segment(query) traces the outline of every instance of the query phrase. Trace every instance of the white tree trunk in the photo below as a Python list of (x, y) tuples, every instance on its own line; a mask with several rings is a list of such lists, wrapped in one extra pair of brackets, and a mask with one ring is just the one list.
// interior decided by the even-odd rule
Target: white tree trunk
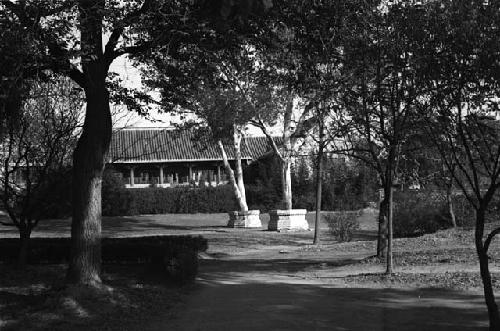
[[(240, 147), (241, 135), (237, 144), (235, 138), (235, 153), (240, 156), (239, 159), (239, 165), (237, 160), (236, 164), (238, 178), (236, 178), (235, 173), (231, 167), (229, 163), (227, 155), (225, 149), (221, 140), (217, 141), (222, 154), (224, 166), (229, 176), (229, 180), (231, 184), (240, 208), (240, 211), (248, 211), (248, 208), (244, 189), (244, 185), (242, 176), (241, 163), (241, 154)], [(240, 184), (243, 188), (243, 191), (240, 190)]]
[(292, 198), (291, 175), (291, 163), (289, 159), (288, 159), (282, 162), (282, 198), (283, 208), (288, 210), (292, 209)]
[(235, 171), (236, 183), (238, 188), (240, 197), (239, 204), (242, 211), (248, 211), (248, 208), (246, 200), (246, 194), (243, 177), (242, 163), (241, 152), (241, 145), (242, 135), (239, 131), (235, 129), (233, 136), (234, 147), (235, 155), (235, 162), (236, 160)]
[(283, 146), (282, 161), (282, 196), (283, 208), (288, 210), (292, 208), (292, 199), (291, 176), (291, 158), (293, 151), (292, 140), (291, 136), (292, 132), (292, 128), (293, 102), (293, 98), (290, 98), (287, 105), (284, 116)]

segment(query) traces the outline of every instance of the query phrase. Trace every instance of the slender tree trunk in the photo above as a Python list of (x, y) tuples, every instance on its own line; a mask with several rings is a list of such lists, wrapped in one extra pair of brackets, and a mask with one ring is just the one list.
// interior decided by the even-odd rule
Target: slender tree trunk
[(322, 190), (322, 175), (324, 147), (323, 142), (324, 134), (322, 125), (320, 125), (319, 143), (318, 154), (316, 165), (316, 207), (315, 222), (315, 226), (313, 244), (318, 245), (320, 242), (320, 224), (321, 212)]
[(456, 218), (454, 212), (453, 202), (452, 198), (453, 180), (454, 179), (451, 179), (447, 186), (446, 196), (448, 211), (450, 216), (450, 220), (452, 224), (453, 228), (455, 228), (457, 227)]
[(489, 322), (489, 331), (500, 330), (500, 316), (493, 289), (491, 275), (489, 269), (489, 258), (485, 250), (483, 240), (485, 216), (485, 209), (482, 205), (479, 210), (476, 211), (476, 220), (475, 239), (476, 251), (478, 255), (480, 267), (480, 274), (482, 279), (485, 301), (488, 310)]
[(388, 236), (387, 238), (388, 230), (388, 208), (389, 202), (388, 198), (388, 194), (384, 186), (384, 197), (381, 201), (379, 205), (378, 229), (377, 248), (377, 257), (382, 258), (386, 257), (388, 242), (387, 244)]
[(236, 179), (235, 174), (229, 163), (228, 158), (223, 145), (222, 141), (218, 140), (218, 145), (221, 151), (223, 159), (223, 163), (226, 170), (228, 174), (229, 180), (233, 189), (234, 193), (239, 205), (240, 211), (248, 211), (248, 207), (246, 201), (246, 200), (241, 194), (238, 183)]
[(387, 257), (386, 274), (391, 275), (393, 272), (393, 254), (392, 250), (393, 236), (393, 191), (392, 178), (390, 181), (391, 184), (389, 188), (388, 203), (388, 210), (387, 215), (388, 213), (387, 221), (388, 225), (387, 246)]
[(110, 143), (112, 128), (108, 93), (104, 86), (104, 78), (101, 86), (86, 89), (87, 109), (82, 134), (77, 144), (73, 157), (73, 217), (71, 231), (71, 257), (67, 277), (70, 283), (94, 286), (101, 282), (100, 274), (101, 270), (101, 195), (102, 175), (105, 163), (104, 158)]

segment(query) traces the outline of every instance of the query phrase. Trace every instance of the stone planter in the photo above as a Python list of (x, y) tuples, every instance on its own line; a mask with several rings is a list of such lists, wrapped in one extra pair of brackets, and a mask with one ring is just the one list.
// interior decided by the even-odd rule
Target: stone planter
[(309, 228), (307, 221), (305, 217), (307, 210), (305, 209), (293, 209), (289, 210), (273, 210), (269, 211), (270, 218), (268, 226), (268, 230), (275, 231), (291, 231), (308, 230)]
[(228, 212), (230, 218), (227, 226), (234, 228), (261, 228), (262, 226), (260, 218), (260, 210), (250, 210), (245, 212), (237, 211)]

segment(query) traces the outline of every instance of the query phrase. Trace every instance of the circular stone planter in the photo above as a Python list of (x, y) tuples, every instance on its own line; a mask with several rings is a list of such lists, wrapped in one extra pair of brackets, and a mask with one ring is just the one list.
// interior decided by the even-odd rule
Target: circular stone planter
[(292, 209), (288, 210), (273, 210), (269, 211), (270, 219), (268, 225), (268, 230), (273, 231), (294, 231), (309, 230), (309, 226), (307, 221), (305, 217), (307, 212), (307, 209)]
[(234, 228), (261, 228), (262, 226), (260, 218), (260, 210), (250, 210), (244, 212), (240, 211), (236, 211), (228, 212), (230, 218), (227, 226)]

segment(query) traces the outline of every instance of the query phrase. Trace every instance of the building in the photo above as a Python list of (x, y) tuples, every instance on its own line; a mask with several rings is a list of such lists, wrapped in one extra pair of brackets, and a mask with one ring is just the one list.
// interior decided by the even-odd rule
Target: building
[[(107, 166), (121, 173), (126, 187), (131, 188), (156, 187), (197, 186), (215, 186), (228, 183), (228, 178), (223, 166), (222, 154), (215, 141), (204, 138), (197, 129), (179, 130), (168, 128), (131, 128), (116, 130), (113, 134), (109, 152)], [(266, 154), (271, 152), (272, 148), (265, 137), (245, 137), (241, 143), (242, 163), (246, 165)], [(234, 165), (235, 153), (231, 143), (225, 143), (225, 149), (231, 164)]]

